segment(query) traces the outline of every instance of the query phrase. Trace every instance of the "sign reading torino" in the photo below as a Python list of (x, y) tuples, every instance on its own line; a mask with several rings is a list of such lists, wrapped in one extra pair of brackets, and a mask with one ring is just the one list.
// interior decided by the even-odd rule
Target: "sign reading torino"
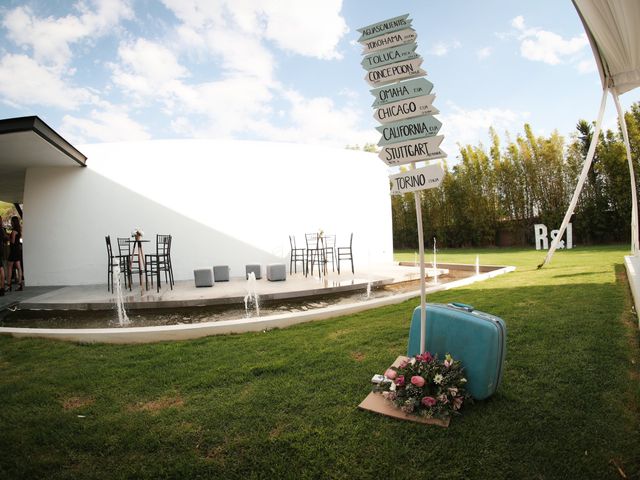
[(391, 186), (391, 194), (401, 194), (439, 187), (443, 180), (444, 170), (439, 162), (425, 167), (404, 172), (390, 176)]
[(438, 114), (439, 110), (431, 105), (436, 95), (432, 94), (398, 101), (381, 106), (374, 112), (374, 118), (381, 123), (387, 123), (417, 116)]
[(407, 164), (413, 162), (438, 159), (448, 156), (439, 147), (444, 138), (443, 136), (432, 136), (434, 137), (421, 138), (404, 142), (396, 143), (383, 147), (379, 153), (379, 158), (389, 166), (394, 166)]
[(364, 46), (363, 54), (367, 54), (384, 49), (409, 43), (415, 42), (417, 38), (417, 33), (411, 27), (406, 29), (402, 30), (377, 37), (362, 42)]

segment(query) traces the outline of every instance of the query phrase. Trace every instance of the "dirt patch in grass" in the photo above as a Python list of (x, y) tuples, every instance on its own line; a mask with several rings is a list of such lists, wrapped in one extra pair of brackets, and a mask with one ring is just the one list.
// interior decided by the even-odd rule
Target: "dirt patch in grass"
[(172, 397), (164, 397), (146, 402), (139, 402), (129, 407), (129, 411), (145, 411), (153, 413), (159, 412), (168, 408), (181, 408), (184, 404), (184, 400), (177, 396)]
[(355, 360), (359, 362), (363, 361), (365, 358), (365, 354), (361, 352), (355, 351), (354, 352), (350, 352), (350, 356)]
[(91, 397), (72, 396), (61, 400), (62, 406), (65, 410), (73, 410), (77, 409), (91, 405), (95, 402), (95, 398)]
[(352, 329), (341, 329), (332, 332), (328, 334), (328, 338), (331, 340), (335, 340), (346, 335), (350, 335), (355, 331)]

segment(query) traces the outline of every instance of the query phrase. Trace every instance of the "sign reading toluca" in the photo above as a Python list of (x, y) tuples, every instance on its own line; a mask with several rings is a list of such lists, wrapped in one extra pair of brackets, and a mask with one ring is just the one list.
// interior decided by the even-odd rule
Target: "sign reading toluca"
[(420, 66), (423, 60), (419, 57), (414, 59), (401, 62), (394, 63), (370, 70), (365, 77), (365, 80), (373, 87), (386, 84), (397, 81), (426, 75), (426, 71), (422, 70)]
[(439, 187), (442, 182), (444, 175), (444, 170), (439, 162), (425, 167), (398, 173), (390, 176), (391, 186), (391, 194), (401, 194)]
[(358, 40), (359, 43), (363, 43), (367, 40), (381, 35), (409, 28), (411, 27), (412, 20), (408, 19), (409, 14), (403, 15), (379, 22), (357, 29), (361, 34)]
[(418, 46), (414, 43), (398, 46), (376, 52), (363, 58), (361, 65), (367, 70), (371, 70), (372, 68), (379, 67), (396, 62), (410, 60), (416, 58), (419, 56), (415, 51)]
[(377, 145), (381, 146), (404, 141), (418, 138), (422, 138), (436, 135), (443, 124), (434, 117), (429, 115), (422, 116), (383, 125), (375, 128), (383, 135)]
[(403, 165), (414, 162), (444, 158), (448, 155), (438, 147), (444, 138), (443, 136), (432, 136), (434, 137), (421, 138), (404, 142), (396, 143), (383, 147), (377, 156), (389, 166)]
[(364, 47), (363, 54), (368, 54), (380, 50), (408, 43), (415, 42), (417, 38), (417, 34), (414, 29), (410, 28), (390, 33), (383, 36), (373, 38), (363, 42)]
[(392, 85), (383, 86), (370, 90), (370, 93), (376, 97), (376, 98), (372, 106), (375, 107), (397, 101), (429, 94), (433, 88), (433, 84), (425, 78), (419, 78)]
[(387, 123), (417, 116), (438, 114), (439, 110), (431, 105), (436, 96), (432, 94), (398, 101), (381, 106), (374, 112), (374, 118), (383, 123)]

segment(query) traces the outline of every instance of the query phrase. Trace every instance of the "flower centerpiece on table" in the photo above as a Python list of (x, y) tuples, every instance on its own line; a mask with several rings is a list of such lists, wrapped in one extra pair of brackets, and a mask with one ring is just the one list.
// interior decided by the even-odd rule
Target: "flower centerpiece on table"
[(433, 356), (428, 352), (405, 360), (397, 367), (391, 367), (385, 372), (383, 381), (373, 387), (373, 392), (381, 392), (384, 397), (406, 413), (432, 418), (446, 418), (459, 413), (465, 401), (470, 398), (465, 389), (466, 380), (461, 363), (448, 354), (442, 362), (438, 360), (437, 355)]
[(140, 240), (143, 237), (144, 233), (142, 229), (138, 227), (137, 227), (132, 231), (131, 235), (133, 238), (134, 236), (136, 240)]

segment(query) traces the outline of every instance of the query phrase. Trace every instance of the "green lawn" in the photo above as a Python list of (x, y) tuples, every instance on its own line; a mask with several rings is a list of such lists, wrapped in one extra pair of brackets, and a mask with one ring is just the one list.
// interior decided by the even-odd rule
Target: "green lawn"
[[(639, 337), (623, 265), (624, 247), (583, 248), (558, 252), (549, 268), (535, 270), (544, 255), (531, 250), (501, 249), (441, 251), (439, 261), (474, 263), (478, 252), (482, 263), (517, 265), (517, 271), (466, 288), (430, 295), (428, 301), (461, 301), (504, 318), (509, 329), (504, 381), (494, 397), (467, 407), (448, 429), (388, 419), (356, 408), (369, 391), (371, 374), (382, 372), (398, 355), (406, 352), (410, 315), (418, 300), (354, 315), (273, 331), (140, 346), (89, 345), (0, 337), (0, 479), (29, 478), (361, 478), (596, 479), (640, 476)], [(413, 261), (413, 251), (397, 255)]]

